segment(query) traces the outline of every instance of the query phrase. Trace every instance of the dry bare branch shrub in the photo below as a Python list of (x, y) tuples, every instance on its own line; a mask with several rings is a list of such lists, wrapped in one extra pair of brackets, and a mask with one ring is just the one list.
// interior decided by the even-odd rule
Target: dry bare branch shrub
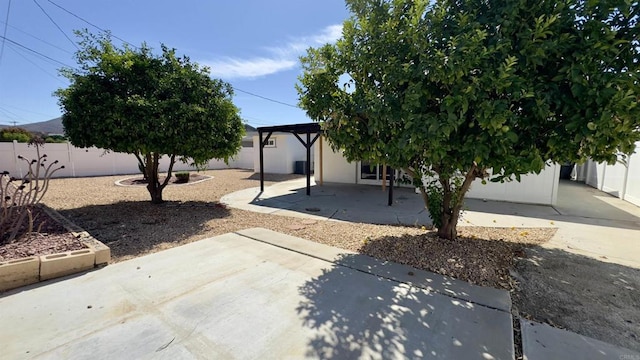
[(47, 164), (47, 154), (40, 155), (40, 148), (45, 142), (40, 138), (34, 138), (28, 143), (35, 146), (37, 155), (36, 159), (28, 160), (20, 155), (17, 158), (27, 163), (29, 171), (22, 179), (10, 177), (8, 171), (3, 171), (0, 175), (0, 245), (17, 241), (25, 235), (33, 232), (34, 220), (33, 207), (39, 203), (49, 188), (49, 181), (53, 174), (65, 166), (58, 166), (57, 160)]

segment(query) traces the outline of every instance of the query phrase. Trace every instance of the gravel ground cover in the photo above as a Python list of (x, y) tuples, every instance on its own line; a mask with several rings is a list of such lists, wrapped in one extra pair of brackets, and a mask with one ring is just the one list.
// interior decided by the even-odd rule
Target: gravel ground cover
[[(203, 172), (214, 179), (187, 186), (168, 186), (164, 191), (165, 204), (155, 206), (149, 202), (149, 195), (143, 187), (116, 187), (115, 182), (128, 176), (53, 179), (44, 202), (83, 228), (111, 248), (113, 261), (120, 261), (225, 233), (253, 227), (262, 227), (325, 244), (363, 253), (383, 259), (395, 261), (481, 285), (511, 289), (509, 269), (513, 264), (515, 255), (523, 254), (523, 247), (544, 243), (552, 237), (556, 229), (537, 229), (460, 227), (461, 238), (453, 242), (438, 239), (432, 231), (423, 227), (381, 225), (327, 221), (314, 221), (226, 208), (217, 202), (222, 196), (241, 189), (259, 186), (259, 177), (250, 170), (227, 169)], [(295, 175), (266, 174), (266, 185), (299, 177)]]

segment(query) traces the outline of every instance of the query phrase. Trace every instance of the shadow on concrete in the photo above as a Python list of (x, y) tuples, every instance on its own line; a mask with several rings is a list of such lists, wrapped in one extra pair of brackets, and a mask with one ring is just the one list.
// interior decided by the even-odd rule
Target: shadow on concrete
[(558, 193), (557, 204), (553, 206), (514, 203), (495, 201), (487, 201), (479, 199), (465, 199), (465, 208), (471, 211), (502, 215), (508, 215), (542, 219), (557, 220), (573, 223), (621, 228), (625, 229), (640, 230), (640, 208), (606, 193), (579, 182), (568, 180), (560, 180)]
[(205, 232), (209, 221), (230, 216), (230, 212), (225, 206), (215, 202), (178, 202), (168, 201), (159, 205), (153, 204), (148, 201), (125, 201), (112, 204), (87, 206), (73, 209), (57, 210), (63, 215), (109, 247), (113, 258), (142, 255), (161, 243), (177, 243), (194, 235)]
[[(305, 214), (346, 221), (379, 224), (430, 225), (431, 221), (421, 196), (410, 188), (394, 188), (394, 197), (393, 206), (388, 206), (388, 193), (381, 190), (381, 186), (326, 183), (322, 186), (314, 185), (311, 190), (311, 195), (307, 197), (303, 184), (284, 182), (265, 188), (265, 192), (252, 200), (250, 204), (269, 208), (299, 212)], [(559, 191), (557, 207), (549, 206), (465, 198), (465, 209), (470, 212), (514, 216), (535, 219), (566, 222), (629, 229), (640, 230), (640, 208), (631, 204), (583, 184), (569, 181), (561, 181)], [(495, 226), (489, 223), (477, 223), (481, 226)]]
[[(291, 180), (300, 178), (304, 178), (304, 175), (296, 174), (284, 174), (268, 173), (264, 173), (264, 178), (265, 182), (278, 182)], [(251, 170), (238, 169), (238, 171), (247, 173), (247, 177), (242, 179), (244, 180), (260, 181), (260, 176), (259, 172), (255, 172)]]
[(381, 190), (380, 186), (341, 184), (332, 183), (321, 186), (312, 186), (311, 195), (307, 196), (305, 187), (284, 189), (280, 194), (262, 196), (253, 200), (250, 204), (260, 206), (293, 211), (305, 214), (352, 222), (375, 224), (432, 225), (422, 199), (413, 189), (405, 188), (394, 188), (394, 197), (393, 206), (388, 206), (388, 193)]
[(512, 298), (521, 315), (539, 322), (543, 322), (603, 341), (640, 352), (640, 283), (640, 270), (616, 264), (606, 262), (556, 249), (533, 247), (525, 250), (527, 256), (517, 261), (515, 276), (519, 283), (519, 289), (513, 294)]
[(298, 289), (303, 298), (296, 310), (303, 321), (303, 326), (313, 330), (314, 335), (309, 341), (306, 355), (311, 358), (334, 359), (378, 358), (385, 359), (408, 358), (442, 358), (451, 359), (474, 358), (513, 358), (513, 349), (510, 314), (411, 285), (386, 279), (382, 277), (371, 277), (368, 273), (385, 273), (385, 269), (371, 263), (365, 273), (339, 264), (359, 263), (363, 255), (344, 255), (340, 257), (332, 267), (324, 270), (322, 274), (308, 281)]

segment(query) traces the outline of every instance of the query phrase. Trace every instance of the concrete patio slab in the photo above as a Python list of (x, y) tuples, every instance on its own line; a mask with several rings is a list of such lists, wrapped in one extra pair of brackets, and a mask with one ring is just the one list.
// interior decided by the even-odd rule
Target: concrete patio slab
[(238, 231), (237, 234), (289, 250), (297, 252), (379, 277), (415, 286), (428, 291), (434, 291), (457, 299), (507, 312), (511, 312), (511, 297), (507, 291), (493, 288), (476, 286), (467, 282), (411, 267), (406, 265), (378, 259), (346, 250), (328, 246), (296, 237), (261, 228), (253, 228)]
[(562, 360), (570, 358), (572, 359), (595, 360), (605, 359), (626, 360), (633, 360), (640, 359), (640, 353), (630, 350), (614, 346), (610, 344), (594, 339), (583, 336), (564, 330), (555, 328), (546, 324), (542, 324), (526, 320), (521, 320), (521, 325), (524, 360)]
[[(512, 317), (509, 312), (482, 305), (486, 301), (471, 299), (485, 288), (460, 287), (457, 281), (444, 284), (451, 294), (435, 286), (428, 288), (417, 285), (420, 281), (403, 282), (405, 268), (367, 262), (362, 256), (300, 239), (252, 228), (241, 233), (226, 234), (109, 266), (98, 271), (5, 293), (0, 300), (0, 345), (3, 357), (14, 359), (38, 357), (45, 358), (240, 358), (276, 358), (280, 359), (317, 358), (367, 358), (378, 359), (410, 357), (446, 359), (513, 359)], [(422, 278), (424, 274), (416, 272), (412, 277), (428, 283), (445, 281), (440, 279)], [(460, 294), (469, 294), (470, 301), (465, 300)], [(316, 256), (306, 254), (311, 249)]]

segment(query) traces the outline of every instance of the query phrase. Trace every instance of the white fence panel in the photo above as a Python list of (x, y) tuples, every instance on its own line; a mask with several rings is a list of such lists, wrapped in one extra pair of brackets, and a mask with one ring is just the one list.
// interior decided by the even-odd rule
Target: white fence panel
[(640, 151), (640, 145), (637, 144), (638, 148), (637, 152), (628, 161), (628, 168), (627, 172), (625, 192), (623, 196), (623, 200), (630, 202), (640, 207), (640, 154), (637, 153)]
[(613, 165), (606, 164), (604, 171), (604, 178), (602, 184), (602, 191), (606, 192), (614, 196), (621, 198), (623, 194), (624, 188), (625, 179), (627, 168), (624, 164), (618, 162)]
[[(139, 173), (137, 158), (132, 154), (109, 152), (94, 147), (90, 148), (78, 148), (66, 143), (46, 143), (41, 149), (41, 154), (47, 154), (47, 163), (58, 160), (60, 166), (64, 164), (65, 168), (55, 173), (54, 177), (75, 177), (132, 174)], [(12, 176), (24, 176), (28, 171), (28, 164), (16, 158), (19, 154), (28, 159), (36, 159), (36, 148), (24, 143), (12, 142), (14, 143), (0, 143), (0, 171), (9, 171)], [(238, 154), (226, 164), (221, 160), (211, 160), (206, 169), (242, 168), (247, 169), (253, 169), (253, 148), (242, 148)], [(174, 166), (174, 171), (187, 170), (195, 170), (195, 168), (178, 161)], [(165, 155), (161, 160), (160, 171), (167, 171), (170, 159)]]
[(500, 183), (493, 183), (489, 181), (483, 185), (481, 179), (474, 180), (467, 196), (470, 198), (490, 199), (494, 200), (536, 204), (555, 205), (557, 198), (557, 194), (559, 174), (559, 165), (553, 164), (548, 166), (539, 174), (530, 174), (521, 176), (521, 182), (515, 181)]

